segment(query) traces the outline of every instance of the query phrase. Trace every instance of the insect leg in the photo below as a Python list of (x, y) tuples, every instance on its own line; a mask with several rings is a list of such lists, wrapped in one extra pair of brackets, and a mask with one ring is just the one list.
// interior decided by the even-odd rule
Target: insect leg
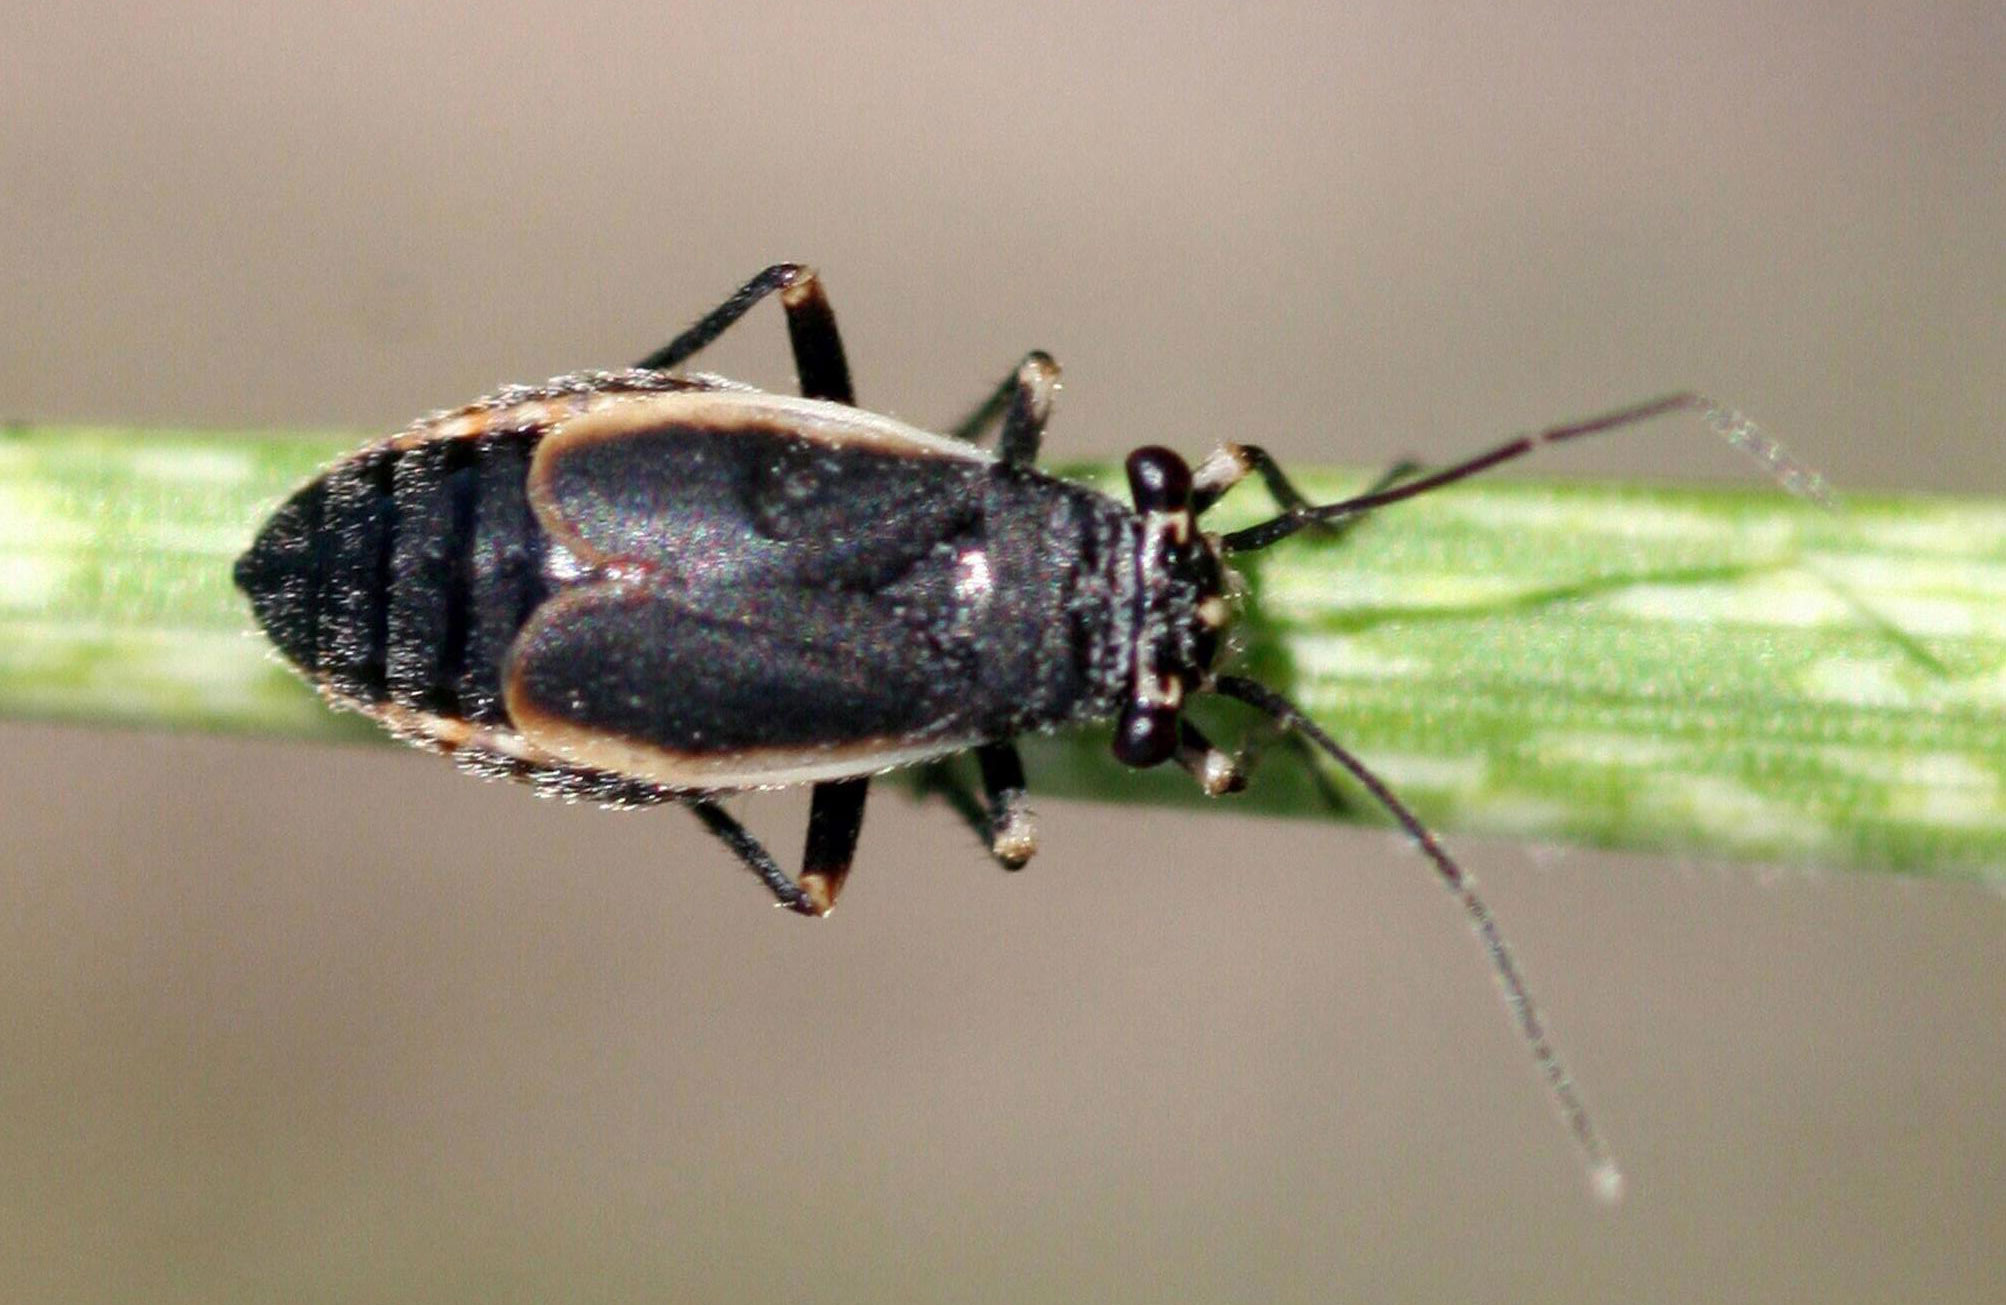
[(922, 795), (940, 796), (988, 847), (993, 857), (1008, 870), (1020, 869), (1036, 851), (1035, 821), (1029, 805), (1021, 760), (1013, 743), (986, 744), (976, 750), (984, 792), (981, 797), (949, 761), (938, 762), (928, 766), (917, 788)]
[(711, 798), (691, 798), (686, 804), (695, 816), (763, 882), (779, 904), (802, 914), (815, 915), (819, 913), (805, 891), (786, 874), (759, 840)]
[(1024, 770), (1020, 754), (1014, 744), (1008, 741), (983, 745), (976, 752), (986, 800), (986, 835), (992, 856), (1007, 869), (1020, 869), (1036, 852), (1036, 826), (1029, 802)]
[(689, 798), (689, 808), (766, 886), (779, 904), (804, 915), (827, 916), (850, 869), (862, 822), (869, 781), (868, 777), (819, 783), (813, 789), (802, 875), (798, 883), (787, 875), (763, 844), (711, 798)]
[(1243, 790), (1247, 784), (1246, 770), (1239, 759), (1217, 747), (1195, 726), (1186, 719), (1179, 718), (1179, 743), (1173, 759), (1195, 779), (1210, 797)]
[(805, 397), (855, 403), (850, 375), (834, 314), (815, 271), (800, 264), (782, 263), (765, 269), (691, 327), (635, 364), (642, 370), (669, 370), (681, 365), (719, 337), (764, 298), (778, 290), (786, 318), (801, 391)]
[(1029, 466), (1035, 464), (1059, 377), (1059, 367), (1049, 354), (1033, 350), (990, 395), (950, 430), (951, 436), (977, 443), (1000, 418), (1003, 424), (998, 450), (1004, 463), (1014, 466)]
[(861, 827), (870, 780), (864, 777), (818, 783), (813, 789), (800, 886), (820, 915), (829, 914), (851, 869)]

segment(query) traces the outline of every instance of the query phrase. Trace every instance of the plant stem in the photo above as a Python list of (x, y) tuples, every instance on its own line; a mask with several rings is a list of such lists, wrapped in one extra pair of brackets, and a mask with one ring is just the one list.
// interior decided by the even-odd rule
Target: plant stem
[[(1670, 488), (1489, 479), (1455, 487), (1379, 512), (1339, 538), (1306, 533), (1240, 562), (1248, 583), (1239, 668), (1288, 693), (1444, 832), (1488, 832), (1548, 841), (1997, 879), (2006, 846), (2006, 503), (1929, 498), (1858, 498), (1835, 516), (1768, 489)], [(275, 501), (355, 441), (345, 436), (15, 426), (0, 435), (0, 716), (332, 740), (375, 736), (362, 721), (328, 712), (266, 649), (230, 581), (230, 563)], [(1211, 698), (1197, 712), (1214, 738), (1247, 740), (1268, 758), (1234, 809), (1384, 819), (1357, 791), (1314, 766), (1238, 705)], [(1035, 791), (1107, 800), (1203, 803), (1182, 773), (1132, 773), (1108, 758), (1104, 733), (1026, 741)], [(1262, 518), (1271, 505), (1251, 486), (1231, 496), (1206, 523), (1221, 530)], [(1318, 501), (1343, 497), (1369, 476), (1308, 471), (1297, 480)], [(1106, 467), (1072, 473), (1112, 488)]]

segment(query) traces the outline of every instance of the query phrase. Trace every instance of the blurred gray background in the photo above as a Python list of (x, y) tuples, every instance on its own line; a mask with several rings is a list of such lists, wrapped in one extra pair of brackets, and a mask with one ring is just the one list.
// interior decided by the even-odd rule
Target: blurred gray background
[[(455, 1300), (2000, 1300), (2005, 1293), (2006, 906), (1980, 888), (1539, 850), (1464, 840), (1633, 1181), (1625, 1207), (1595, 1207), (1453, 905), (1395, 837), (1336, 827), (1044, 802), (1044, 854), (1020, 877), (998, 874), (943, 811), (879, 801), (843, 911), (820, 926), (778, 914), (683, 814), (571, 810), (404, 753), (11, 726), (0, 738), (0, 1296), (14, 1301)], [(1229, 435), (1322, 463), (1446, 458), (1508, 430), (1694, 384), (1753, 411), (1843, 487), (2006, 491), (1998, 450), (2006, 372), (2006, 16), (1996, 3), (1587, 5), (497, 4), (450, 16), (417, 6), (28, 5), (0, 3), (0, 412), (10, 417), (385, 429), (505, 382), (634, 359), (777, 257), (824, 269), (866, 402), (921, 423), (946, 421), (1035, 345), (1067, 365), (1051, 455), (1110, 456), (1148, 440), (1199, 453)], [(1753, 479), (1696, 423), (1667, 423), (1548, 459), (1539, 471)], [(790, 380), (778, 314), (762, 309), (709, 365), (775, 387)], [(745, 808), (790, 861), (804, 808), (781, 796)]]

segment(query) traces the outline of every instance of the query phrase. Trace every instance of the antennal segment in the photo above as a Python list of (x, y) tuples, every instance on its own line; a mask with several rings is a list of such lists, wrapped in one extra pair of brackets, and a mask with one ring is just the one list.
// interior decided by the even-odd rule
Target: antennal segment
[(1750, 419), (1737, 410), (1701, 396), (1694, 396), (1695, 406), (1704, 406), (1705, 420), (1717, 434), (1764, 466), (1774, 480), (1788, 492), (1816, 503), (1829, 510), (1838, 510), (1836, 495), (1827, 481), (1819, 472), (1798, 460)]
[(1435, 866), (1448, 888), (1456, 895), (1488, 955), (1506, 1005), (1563, 1120), (1582, 1154), (1597, 1198), (1612, 1204), (1622, 1199), (1624, 1183), (1623, 1174), (1595, 1126), (1577, 1088), (1546, 1031), (1544, 1022), (1495, 918), (1467, 876), (1429, 828), (1362, 761), (1339, 744), (1288, 699), (1256, 681), (1239, 676), (1219, 676), (1211, 688), (1255, 707), (1283, 728), (1297, 731), (1341, 765), (1382, 805)]
[(1677, 411), (1700, 411), (1714, 431), (1761, 464), (1785, 490), (1831, 509), (1837, 504), (1824, 477), (1798, 460), (1742, 413), (1695, 392), (1667, 396), (1612, 412), (1517, 437), (1462, 462), (1389, 488), (1374, 490), (1334, 504), (1311, 507), (1296, 506), (1269, 521), (1224, 535), (1220, 543), (1227, 554), (1260, 550), (1317, 523), (1358, 514), (1424, 494), (1526, 455), (1541, 446), (1608, 432)]

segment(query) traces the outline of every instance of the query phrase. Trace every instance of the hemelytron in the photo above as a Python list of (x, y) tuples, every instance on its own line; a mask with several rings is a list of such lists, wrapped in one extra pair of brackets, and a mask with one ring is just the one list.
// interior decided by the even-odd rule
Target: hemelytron
[[(1139, 768), (1175, 761), (1215, 795), (1243, 787), (1242, 767), (1184, 717), (1188, 701), (1208, 692), (1238, 699), (1322, 750), (1390, 812), (1457, 894), (1485, 944), (1514, 1017), (1603, 1191), (1614, 1192), (1617, 1173), (1555, 1053), (1491, 914), (1436, 838), (1370, 770), (1274, 690), (1217, 667), (1236, 593), (1230, 557), (1418, 495), (1550, 444), (1709, 403), (1683, 394), (1529, 435), (1432, 474), (1402, 467), (1369, 491), (1337, 504), (1310, 505), (1259, 447), (1228, 443), (1193, 468), (1169, 449), (1145, 446), (1127, 459), (1132, 506), (1035, 469), (1059, 369), (1035, 351), (951, 435), (932, 434), (857, 408), (837, 324), (816, 274), (797, 264), (769, 267), (688, 330), (626, 371), (575, 374), (432, 415), (337, 462), (283, 503), (236, 565), (235, 578), (276, 647), (331, 701), (479, 773), (523, 779), (546, 792), (621, 806), (682, 802), (789, 908), (826, 915), (848, 876), (873, 775), (973, 750), (983, 793), (955, 792), (999, 863), (1020, 867), (1036, 849), (1017, 735), (1111, 719), (1116, 757)], [(802, 396), (780, 396), (679, 367), (775, 291), (785, 313)], [(737, 791), (813, 785), (801, 872), (792, 878), (719, 801)], [(1199, 527), (1204, 512), (1249, 475), (1259, 475), (1282, 510), (1270, 521), (1220, 536)], [(1788, 463), (1742, 424), (1726, 432), (1790, 474)], [(1000, 426), (995, 453), (977, 442)]]

